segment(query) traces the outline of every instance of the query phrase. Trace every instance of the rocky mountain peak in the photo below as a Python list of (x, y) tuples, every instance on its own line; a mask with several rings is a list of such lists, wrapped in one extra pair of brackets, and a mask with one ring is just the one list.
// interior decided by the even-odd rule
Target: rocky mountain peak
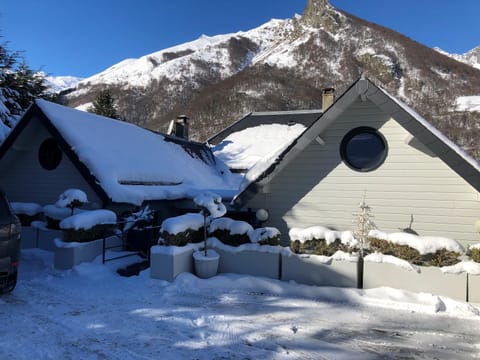
[(334, 8), (328, 0), (307, 0), (307, 3), (301, 18), (302, 23), (308, 26), (319, 28), (323, 28), (331, 32), (335, 32), (342, 24), (341, 18)]

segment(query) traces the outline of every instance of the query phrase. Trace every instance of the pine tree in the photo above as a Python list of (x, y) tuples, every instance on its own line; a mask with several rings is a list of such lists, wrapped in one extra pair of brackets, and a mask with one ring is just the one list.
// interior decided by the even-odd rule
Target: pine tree
[(17, 52), (10, 53), (4, 44), (0, 44), (0, 144), (25, 111), (37, 97), (42, 97), (47, 95), (44, 83), (44, 76), (39, 72), (35, 72), (30, 69), (23, 58), (19, 64), (19, 56)]
[(103, 90), (98, 94), (93, 102), (92, 106), (88, 108), (88, 111), (96, 114), (116, 119), (121, 119), (117, 113), (115, 104), (115, 100), (112, 95), (109, 89), (105, 89), (107, 90)]
[(364, 196), (362, 202), (359, 204), (360, 212), (353, 215), (355, 216), (356, 229), (354, 233), (355, 238), (360, 242), (360, 254), (363, 259), (364, 250), (367, 244), (368, 235), (370, 231), (376, 228), (376, 226), (372, 219), (373, 219), (372, 211), (370, 206), (366, 204), (365, 195)]

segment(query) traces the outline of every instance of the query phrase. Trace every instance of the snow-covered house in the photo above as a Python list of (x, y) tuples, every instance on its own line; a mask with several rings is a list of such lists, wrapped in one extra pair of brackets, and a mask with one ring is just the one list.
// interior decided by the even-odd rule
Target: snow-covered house
[[(238, 208), (266, 209), (270, 215), (266, 224), (280, 229), (286, 243), (289, 228), (322, 225), (341, 230), (352, 229), (353, 213), (358, 212), (358, 205), (364, 197), (373, 210), (377, 227), (385, 231), (412, 230), (422, 235), (440, 235), (453, 238), (466, 244), (480, 241), (480, 236), (475, 228), (475, 223), (480, 217), (480, 165), (450, 141), (412, 109), (369, 80), (361, 77), (322, 114), (317, 113), (310, 124), (300, 122), (305, 112), (271, 113), (266, 123), (257, 115), (255, 125), (237, 123), (235, 128), (218, 134), (210, 140), (215, 155), (223, 159), (233, 169), (240, 167), (243, 172), (240, 190), (234, 201)], [(269, 136), (282, 140), (263, 150)], [(245, 162), (243, 148), (250, 149), (249, 162)], [(294, 124), (306, 126), (294, 135)], [(281, 120), (287, 115), (292, 117), (291, 124), (286, 124)], [(261, 131), (261, 125), (270, 126), (270, 131)], [(270, 124), (284, 124), (276, 129)], [(255, 141), (259, 146), (249, 147)]]
[(231, 174), (221, 162), (217, 162), (207, 146), (180, 138), (156, 133), (128, 123), (69, 108), (42, 100), (37, 100), (30, 108), (0, 147), (0, 185), (12, 201), (45, 204), (55, 203), (60, 193), (69, 188), (77, 188), (86, 192), (91, 208), (109, 208), (119, 212), (126, 209), (147, 204), (160, 209), (172, 209), (178, 201), (191, 199), (203, 190), (211, 190), (231, 200), (234, 187), (230, 181)]

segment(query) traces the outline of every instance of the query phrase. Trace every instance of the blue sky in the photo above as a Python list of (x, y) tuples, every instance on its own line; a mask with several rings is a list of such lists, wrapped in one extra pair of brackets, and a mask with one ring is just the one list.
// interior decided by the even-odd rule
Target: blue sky
[[(71, 75), (85, 77), (95, 74), (126, 58), (138, 57), (177, 44), (195, 39), (203, 34), (214, 35), (251, 29), (262, 24), (272, 18), (289, 18), (303, 10), (307, 0), (76, 0), (2, 0), (0, 4), (0, 33), (7, 42), (9, 50), (23, 50), (28, 63), (34, 69), (41, 69), (53, 75)], [(400, 0), (330, 0), (334, 6), (357, 16), (396, 30), (430, 47), (438, 46), (451, 53), (463, 53), (480, 45), (480, 0)]]

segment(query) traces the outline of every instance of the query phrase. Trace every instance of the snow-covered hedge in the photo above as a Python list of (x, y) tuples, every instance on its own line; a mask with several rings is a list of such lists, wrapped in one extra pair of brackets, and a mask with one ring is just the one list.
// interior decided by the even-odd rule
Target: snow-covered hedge
[[(72, 211), (67, 208), (61, 208), (51, 204), (43, 206), (43, 213), (44, 213), (48, 228), (53, 229), (59, 230), (60, 228), (59, 223), (64, 219), (72, 215)], [(74, 214), (78, 214), (84, 211), (80, 209), (74, 209)]]
[(202, 214), (196, 213), (188, 213), (186, 214), (169, 218), (163, 221), (160, 230), (160, 238), (159, 242), (169, 246), (184, 246), (190, 243), (197, 243), (203, 241), (203, 228), (204, 218)]
[(461, 261), (457, 258), (466, 252), (460, 243), (452, 239), (442, 237), (420, 236), (413, 234), (403, 232), (393, 233), (387, 233), (372, 229), (369, 233), (368, 243), (369, 242), (369, 251), (391, 255), (418, 265), (433, 266), (451, 266)]
[(36, 221), (42, 219), (43, 215), (43, 209), (41, 205), (36, 203), (18, 202), (12, 202), (10, 204), (14, 212), (17, 216), (21, 222), (22, 226), (30, 226), (32, 221)]
[(114, 224), (117, 222), (116, 214), (109, 210), (95, 210), (91, 211), (87, 211), (67, 217), (60, 222), (59, 226), (64, 232), (64, 242), (86, 242), (102, 238), (111, 234), (114, 228)]
[(217, 238), (219, 240), (223, 243), (232, 246), (237, 246), (251, 242), (250, 240), (249, 233), (253, 231), (253, 227), (249, 224), (247, 222), (235, 220), (225, 217), (213, 219), (209, 227), (209, 236)]
[(289, 231), (290, 243), (290, 247), (293, 252), (299, 254), (304, 254), (302, 253), (328, 256), (333, 256), (337, 251), (350, 252), (354, 252), (358, 250), (359, 242), (355, 238), (352, 231), (337, 231), (321, 226), (315, 226), (307, 228), (293, 228)]
[(262, 245), (279, 245), (280, 241), (280, 233), (278, 229), (271, 227), (267, 227), (254, 229), (250, 224), (244, 221), (235, 220), (225, 217), (213, 219), (209, 227), (209, 236), (216, 238), (226, 245), (235, 246), (251, 243), (256, 243)]
[(480, 263), (480, 243), (477, 244), (473, 245), (472, 244), (469, 248), (470, 256), (474, 262)]

